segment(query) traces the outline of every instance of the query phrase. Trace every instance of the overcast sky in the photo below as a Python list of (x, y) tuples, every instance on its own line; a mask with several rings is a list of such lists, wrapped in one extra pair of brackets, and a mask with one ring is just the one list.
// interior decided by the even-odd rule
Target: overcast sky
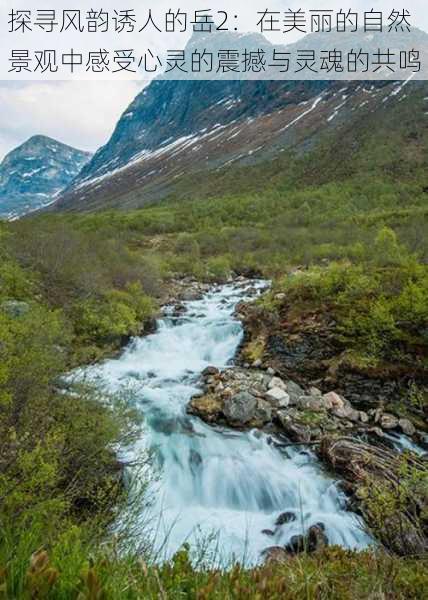
[(43, 134), (83, 150), (94, 151), (109, 138), (121, 114), (144, 86), (144, 82), (139, 81), (103, 82), (80, 81), (48, 82), (23, 82), (18, 84), (6, 81), (0, 81), (0, 160), (11, 150), (34, 134)]

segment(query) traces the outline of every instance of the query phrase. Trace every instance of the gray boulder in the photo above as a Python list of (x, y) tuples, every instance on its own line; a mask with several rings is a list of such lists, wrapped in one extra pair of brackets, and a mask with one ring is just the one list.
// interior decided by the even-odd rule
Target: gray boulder
[(288, 406), (290, 401), (288, 393), (283, 389), (278, 387), (274, 387), (267, 391), (265, 396), (268, 401), (274, 406), (278, 408), (284, 408)]
[(292, 381), (288, 381), (286, 385), (286, 390), (289, 395), (290, 400), (290, 404), (296, 404), (298, 401), (300, 397), (305, 395), (304, 391), (299, 385)]
[(225, 404), (223, 411), (227, 420), (234, 424), (244, 425), (250, 422), (255, 416), (257, 405), (257, 399), (250, 393), (243, 391), (231, 397)]
[(256, 420), (264, 424), (268, 423), (272, 421), (272, 407), (269, 402), (259, 399), (257, 402), (257, 406), (255, 414)]
[(275, 376), (269, 381), (268, 385), (268, 389), (280, 388), (281, 389), (285, 391), (287, 390), (286, 384), (283, 380), (276, 376)]

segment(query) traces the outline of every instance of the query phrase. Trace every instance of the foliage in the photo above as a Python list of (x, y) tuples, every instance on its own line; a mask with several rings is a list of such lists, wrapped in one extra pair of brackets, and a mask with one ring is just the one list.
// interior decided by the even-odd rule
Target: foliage
[[(426, 266), (417, 264), (416, 259), (401, 248), (399, 262), (393, 266), (387, 265), (379, 253), (379, 246), (375, 245), (373, 253), (367, 249), (365, 263), (355, 265), (348, 262), (335, 263), (323, 268), (317, 267), (282, 279), (274, 290), (286, 293), (287, 304), (309, 311), (315, 309), (328, 312), (336, 323), (335, 334), (347, 350), (353, 350), (375, 362), (400, 360), (414, 366), (419, 363), (423, 367), (426, 356), (421, 351), (426, 345), (424, 328), (428, 322), (428, 270)], [(392, 240), (396, 249), (395, 239), (384, 227), (377, 239), (381, 240), (389, 246)]]
[(370, 515), (373, 533), (379, 540), (390, 548), (396, 549), (403, 553), (409, 545), (414, 547), (416, 536), (421, 535), (421, 541), (428, 530), (428, 474), (423, 465), (418, 467), (413, 464), (412, 457), (404, 455), (401, 459), (399, 467), (397, 480), (371, 478), (360, 492), (363, 496), (365, 509)]
[[(129, 335), (136, 335), (162, 299), (170, 277), (189, 275), (211, 281), (226, 280), (232, 272), (258, 274), (274, 278), (273, 293), (263, 301), (268, 312), (292, 311), (294, 315), (321, 314), (333, 324), (333, 334), (345, 353), (361, 366), (388, 364), (407, 370), (426, 372), (428, 311), (428, 252), (426, 186), (426, 137), (410, 106), (397, 102), (402, 107), (393, 127), (380, 112), (370, 117), (356, 135), (352, 126), (343, 130), (341, 140), (325, 138), (315, 150), (302, 157), (291, 154), (267, 164), (218, 171), (211, 177), (191, 175), (170, 201), (139, 210), (38, 216), (0, 225), (0, 595), (19, 598), (299, 598), (424, 598), (428, 582), (423, 561), (329, 548), (319, 554), (291, 558), (286, 564), (247, 569), (238, 566), (228, 571), (194, 569), (184, 548), (169, 564), (154, 566), (149, 559), (130, 551), (119, 555), (114, 539), (106, 543), (105, 536), (113, 508), (123, 498), (114, 448), (135, 431), (135, 419), (124, 403), (84, 386), (68, 394), (58, 391), (60, 377), (72, 366), (118, 348)], [(391, 490), (373, 487), (372, 508), (382, 518), (411, 503), (422, 483), (404, 469), (399, 497), (391, 495)], [(411, 383), (408, 397), (420, 412), (427, 405), (423, 388)], [(266, 341), (260, 336), (248, 347), (249, 361), (262, 357)], [(23, 302), (27, 308), (13, 317), (9, 303)], [(350, 150), (346, 160), (337, 160), (345, 147)]]
[[(23, 585), (18, 592), (22, 598), (84, 599), (154, 599), (163, 598), (214, 599), (269, 598), (280, 600), (338, 598), (343, 600), (368, 597), (374, 593), (379, 596), (393, 599), (414, 598), (424, 598), (427, 582), (427, 571), (420, 560), (394, 558), (381, 553), (347, 551), (337, 547), (328, 548), (317, 554), (292, 557), (284, 564), (272, 564), (252, 569), (236, 565), (228, 571), (199, 569), (193, 567), (186, 547), (179, 551), (171, 561), (161, 566), (155, 566), (144, 559), (131, 556), (118, 559), (114, 553), (114, 547), (106, 545), (104, 551), (95, 553), (89, 562), (83, 554), (89, 550), (88, 542), (82, 530), (74, 529), (60, 539), (50, 552), (42, 549), (34, 553), (23, 568), (22, 577)], [(3, 585), (10, 594), (18, 589), (11, 584), (10, 575), (6, 574)]]

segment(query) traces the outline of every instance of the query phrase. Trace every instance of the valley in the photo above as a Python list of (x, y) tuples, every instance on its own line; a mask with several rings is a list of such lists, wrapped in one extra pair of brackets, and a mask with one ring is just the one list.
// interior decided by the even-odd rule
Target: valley
[[(0, 225), (0, 494), (1, 506), (0, 589), (17, 598), (354, 598), (358, 597), (423, 598), (426, 591), (428, 355), (427, 132), (428, 89), (425, 82), (224, 82), (154, 81), (125, 110), (109, 142), (92, 156), (68, 149), (55, 170), (48, 203), (40, 200), (36, 179), (29, 190), (19, 187), (39, 174), (26, 170), (36, 145), (42, 176), (57, 144), (47, 138), (33, 140), (19, 159), (24, 169), (13, 186), (23, 195), (11, 202)], [(2, 179), (12, 186), (15, 166), (7, 158), (2, 165)], [(28, 214), (17, 220), (19, 206)]]

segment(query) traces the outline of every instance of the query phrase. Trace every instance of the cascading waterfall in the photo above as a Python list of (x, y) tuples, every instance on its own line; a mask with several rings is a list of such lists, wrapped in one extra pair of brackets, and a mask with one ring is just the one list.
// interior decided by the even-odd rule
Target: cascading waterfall
[[(200, 300), (186, 303), (186, 313), (180, 318), (165, 317), (159, 321), (157, 332), (147, 337), (135, 339), (118, 359), (109, 360), (88, 370), (90, 377), (100, 377), (111, 390), (132, 389), (132, 399), (144, 414), (144, 424), (140, 442), (126, 452), (135, 456), (142, 450), (150, 450), (155, 458), (153, 468), (159, 467), (159, 479), (151, 485), (150, 495), (155, 499), (149, 511), (164, 558), (171, 556), (185, 541), (194, 547), (201, 544), (201, 540), (212, 539), (223, 562), (237, 560), (252, 564), (260, 560), (260, 552), (269, 545), (285, 545), (292, 535), (301, 533), (314, 524), (322, 522), (330, 542), (352, 548), (363, 548), (371, 542), (356, 515), (346, 510), (343, 496), (333, 480), (323, 472), (316, 458), (307, 449), (289, 447), (286, 453), (275, 446), (267, 435), (257, 431), (241, 432), (212, 427), (186, 414), (186, 404), (197, 391), (201, 370), (210, 365), (225, 369), (231, 362), (243, 337), (242, 325), (232, 317), (236, 304), (265, 288), (265, 283), (230, 284), (214, 289)], [(274, 536), (267, 536), (262, 529), (274, 530), (276, 518), (285, 511), (295, 512), (297, 519), (276, 528)]]

